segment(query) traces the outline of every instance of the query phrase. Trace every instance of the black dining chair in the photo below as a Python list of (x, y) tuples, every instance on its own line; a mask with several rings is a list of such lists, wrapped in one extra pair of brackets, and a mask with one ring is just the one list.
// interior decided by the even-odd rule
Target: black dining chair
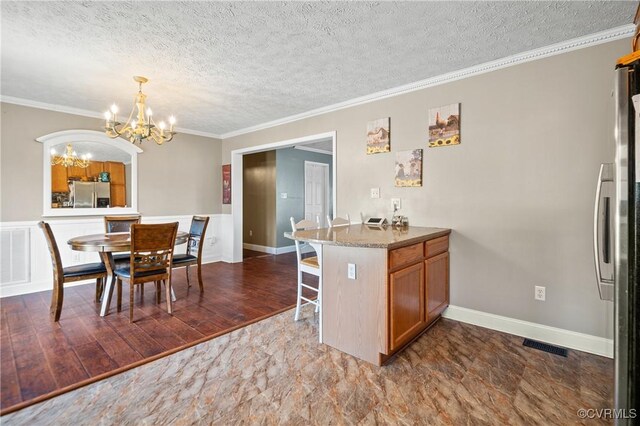
[[(131, 225), (135, 224), (139, 224), (141, 221), (141, 216), (137, 215), (133, 215), (129, 216), (104, 216), (105, 231), (106, 233), (123, 232), (130, 232)], [(125, 261), (128, 262), (130, 257), (130, 253), (121, 253), (113, 255), (114, 262), (121, 263)]]
[(91, 279), (96, 279), (96, 290), (95, 299), (98, 303), (102, 294), (104, 282), (107, 276), (107, 272), (104, 264), (100, 262), (63, 267), (58, 247), (53, 233), (48, 223), (42, 221), (37, 224), (43, 231), (45, 236), (52, 261), (53, 271), (53, 290), (50, 309), (50, 313), (53, 317), (55, 322), (59, 321), (62, 309), (64, 293), (64, 283), (73, 282)]
[(185, 267), (188, 287), (190, 287), (190, 266), (196, 265), (199, 285), (201, 293), (204, 290), (202, 276), (202, 252), (204, 244), (204, 238), (210, 217), (206, 216), (193, 216), (190, 228), (186, 254), (174, 254), (172, 266), (174, 268)]

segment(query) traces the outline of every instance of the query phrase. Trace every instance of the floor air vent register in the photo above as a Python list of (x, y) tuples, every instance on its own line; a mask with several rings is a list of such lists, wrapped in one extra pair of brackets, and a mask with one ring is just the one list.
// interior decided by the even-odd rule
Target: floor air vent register
[(523, 342), (523, 346), (529, 347), (550, 353), (556, 355), (567, 357), (568, 355), (568, 351), (567, 349), (537, 341), (525, 338)]

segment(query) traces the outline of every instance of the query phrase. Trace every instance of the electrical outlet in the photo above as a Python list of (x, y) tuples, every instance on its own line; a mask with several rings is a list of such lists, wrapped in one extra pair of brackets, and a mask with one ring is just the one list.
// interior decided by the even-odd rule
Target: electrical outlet
[(397, 210), (400, 210), (401, 208), (401, 199), (399, 198), (393, 198), (391, 199), (392, 205), (392, 207)]
[(535, 296), (534, 294), (535, 300), (545, 301), (546, 299), (546, 287), (542, 286), (535, 286)]
[(370, 192), (371, 194), (371, 198), (374, 199), (380, 198), (380, 189), (379, 187), (377, 188), (371, 188)]
[(249, 236), (251, 237), (253, 235), (253, 231), (251, 230), (249, 230)]
[(81, 254), (77, 252), (73, 251), (75, 252), (72, 252), (72, 262), (80, 262), (81, 260), (80, 258)]
[(349, 263), (348, 266), (348, 279), (352, 279), (355, 280), (356, 278), (356, 265), (351, 263)]
[(209, 240), (209, 246), (214, 246), (216, 242), (216, 238), (214, 237), (210, 237)]

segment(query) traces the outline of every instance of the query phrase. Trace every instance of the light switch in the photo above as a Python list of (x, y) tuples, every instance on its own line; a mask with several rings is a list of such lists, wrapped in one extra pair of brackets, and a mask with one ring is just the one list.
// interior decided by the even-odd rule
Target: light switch
[(371, 194), (371, 198), (380, 198), (380, 189), (379, 187), (377, 188), (371, 188), (370, 192)]
[(287, 199), (288, 197), (288, 193), (284, 192), (282, 192), (281, 194), (280, 192), (280, 197), (283, 199)]
[(355, 280), (356, 278), (356, 265), (351, 263), (349, 263), (348, 266), (348, 279), (352, 279)]

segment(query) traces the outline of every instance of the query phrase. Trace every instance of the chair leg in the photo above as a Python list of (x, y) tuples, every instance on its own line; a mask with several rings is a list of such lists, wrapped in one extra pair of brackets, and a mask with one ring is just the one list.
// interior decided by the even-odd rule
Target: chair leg
[(186, 274), (186, 278), (188, 286), (189, 287), (191, 286), (190, 281), (190, 267), (187, 265), (185, 268)]
[(130, 302), (129, 311), (130, 323), (133, 323), (133, 314), (134, 294), (134, 286), (131, 282), (130, 285)]
[(122, 280), (118, 278), (116, 281), (117, 295), (117, 312), (121, 312), (122, 302)]
[(54, 317), (54, 322), (58, 322), (60, 318), (63, 302), (64, 291), (63, 287), (63, 283), (59, 282), (58, 280), (54, 280), (54, 288), (52, 294), (50, 309), (50, 314)]
[(161, 300), (161, 294), (160, 296), (161, 288), (161, 281), (155, 281), (156, 293), (156, 303), (159, 304)]
[(302, 273), (299, 268), (298, 270), (298, 274), (297, 295), (297, 301), (295, 314), (294, 321), (298, 321), (299, 317), (301, 304), (302, 290), (302, 285), (301, 287), (302, 279)]
[(103, 289), (104, 283), (104, 279), (102, 278), (98, 278), (97, 277), (96, 282), (95, 302), (95, 303), (99, 303), (101, 299), (104, 288)]
[(171, 298), (172, 300), (171, 293), (171, 280), (163, 280), (165, 287), (166, 296), (167, 310), (168, 314), (172, 315), (172, 303)]
[(144, 283), (141, 283), (139, 284), (140, 288), (141, 299), (144, 299)]
[(199, 283), (200, 290), (201, 294), (204, 290), (202, 276), (202, 266), (200, 262), (200, 259), (198, 259), (197, 270), (198, 279)]

